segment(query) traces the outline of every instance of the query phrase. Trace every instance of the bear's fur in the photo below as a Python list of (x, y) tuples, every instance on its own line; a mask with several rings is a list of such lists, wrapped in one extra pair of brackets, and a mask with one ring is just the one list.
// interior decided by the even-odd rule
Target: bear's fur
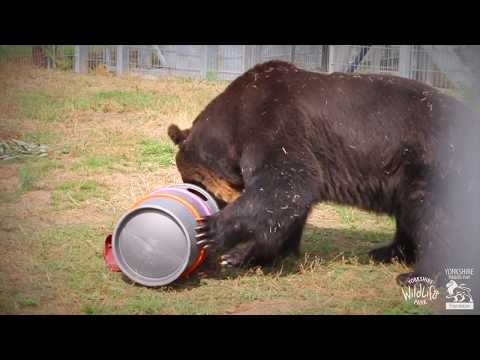
[(436, 224), (446, 211), (439, 196), (445, 180), (462, 170), (456, 155), (461, 151), (464, 137), (478, 128), (474, 114), (461, 102), (423, 83), (394, 76), (366, 74), (321, 74), (301, 70), (286, 62), (272, 61), (255, 66), (235, 80), (201, 112), (189, 130), (181, 130), (175, 125), (169, 126), (168, 135), (179, 147), (176, 163), (184, 181), (200, 185), (224, 202), (222, 210), (204, 221), (199, 228), (199, 242), (222, 251), (222, 263), (236, 266), (244, 264), (265, 264), (289, 253), (298, 254), (302, 233), (309, 211), (316, 202), (330, 201), (395, 216), (397, 227), (393, 244), (370, 252), (373, 260), (389, 262), (394, 258), (412, 264), (430, 256), (441, 247), (437, 239)]

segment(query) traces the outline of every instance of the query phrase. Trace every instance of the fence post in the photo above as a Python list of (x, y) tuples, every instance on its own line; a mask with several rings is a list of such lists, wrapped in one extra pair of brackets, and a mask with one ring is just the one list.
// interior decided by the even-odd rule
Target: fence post
[(144, 69), (150, 69), (152, 66), (152, 55), (151, 51), (147, 46), (143, 45), (140, 49), (140, 55), (141, 53), (140, 60), (140, 67)]
[(200, 73), (201, 77), (205, 79), (207, 78), (208, 64), (208, 45), (204, 45), (203, 48), (204, 51), (203, 52), (202, 65)]
[(219, 56), (220, 50), (219, 45), (209, 45), (208, 48), (208, 60), (207, 77), (208, 75), (208, 71), (212, 71), (214, 74), (214, 76), (218, 77), (219, 65)]
[(241, 64), (242, 69), (241, 73), (245, 72), (247, 69), (247, 45), (242, 45), (242, 66)]
[(313, 48), (313, 52), (314, 62), (312, 66), (314, 71), (318, 71), (318, 70), (320, 66), (321, 60), (320, 45), (314, 45)]
[(399, 50), (399, 74), (401, 77), (410, 78), (411, 62), (411, 45), (400, 45)]
[(334, 54), (335, 46), (333, 45), (327, 45), (329, 46), (328, 57), (329, 55), (328, 62), (328, 72), (331, 73), (335, 71), (335, 52)]
[(263, 45), (256, 45), (255, 48), (254, 60), (252, 66), (257, 64), (263, 62)]
[(75, 48), (75, 72), (80, 73), (87, 73), (88, 71), (88, 45), (76, 45)]
[(294, 64), (295, 62), (296, 45), (291, 45), (290, 53), (291, 63)]
[(32, 61), (35, 66), (37, 66), (45, 68), (47, 67), (47, 58), (45, 54), (44, 49), (42, 46), (32, 46)]
[(51, 48), (52, 48), (51, 65), (54, 70), (56, 68), (57, 56), (57, 49), (58, 49), (56, 45), (52, 45)]
[(108, 69), (111, 65), (111, 48), (106, 48), (105, 51), (105, 64), (107, 67)]
[(329, 68), (329, 45), (321, 45), (321, 53), (320, 51), (321, 57), (320, 65), (320, 71), (324, 72), (328, 72)]
[(123, 45), (117, 45), (117, 51), (116, 58), (117, 62), (116, 67), (116, 73), (117, 75), (121, 75), (127, 73), (129, 69), (128, 49), (127, 46)]

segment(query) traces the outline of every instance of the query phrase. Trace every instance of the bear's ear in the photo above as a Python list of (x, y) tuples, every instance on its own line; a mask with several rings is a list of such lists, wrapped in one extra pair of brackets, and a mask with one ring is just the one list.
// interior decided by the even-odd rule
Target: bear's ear
[(172, 124), (168, 127), (168, 134), (172, 141), (177, 145), (178, 145), (184, 141), (188, 136), (190, 132), (190, 129), (183, 130), (179, 130), (181, 129), (176, 125)]

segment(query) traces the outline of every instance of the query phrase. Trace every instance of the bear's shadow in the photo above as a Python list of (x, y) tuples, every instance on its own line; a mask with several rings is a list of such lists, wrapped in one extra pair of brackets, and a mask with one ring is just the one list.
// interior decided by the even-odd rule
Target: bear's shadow
[[(358, 264), (365, 264), (369, 262), (368, 252), (373, 249), (387, 244), (392, 241), (393, 232), (369, 231), (353, 227), (344, 229), (322, 228), (307, 224), (305, 228), (299, 257), (290, 256), (279, 261), (272, 265), (262, 267), (261, 272), (265, 275), (286, 276), (300, 272), (302, 267), (307, 269), (319, 262), (327, 262), (339, 259), (347, 261), (355, 260)], [(162, 291), (166, 289), (178, 291), (191, 289), (205, 284), (206, 279), (224, 280), (244, 276), (255, 275), (259, 268), (242, 268), (238, 269), (222, 268), (212, 261), (206, 261), (191, 276), (185, 279), (179, 279), (168, 285), (151, 289)], [(124, 275), (124, 281), (131, 283)]]

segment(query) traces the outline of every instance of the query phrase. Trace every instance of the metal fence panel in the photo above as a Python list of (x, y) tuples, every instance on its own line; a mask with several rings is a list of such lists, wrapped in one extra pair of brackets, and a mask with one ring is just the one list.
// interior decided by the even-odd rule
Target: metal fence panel
[(216, 60), (216, 73), (220, 78), (228, 80), (232, 80), (244, 72), (245, 62), (244, 64), (245, 56), (245, 52), (246, 46), (219, 45), (217, 49)]
[(322, 67), (322, 61), (324, 48), (323, 46), (307, 45), (298, 45), (293, 49), (294, 57), (293, 61), (297, 66), (306, 70), (315, 71), (326, 71)]
[[(0, 62), (13, 62), (80, 72), (97, 71), (101, 65), (107, 70), (119, 74), (130, 72), (140, 72), (153, 75), (169, 74), (169, 75), (231, 80), (237, 77), (256, 64), (271, 60), (281, 60), (291, 62), (303, 69), (320, 72), (333, 72), (389, 73), (421, 81), (439, 88), (454, 88), (461, 84), (471, 84), (470, 73), (451, 46), (421, 45), (198, 45), (121, 45), (104, 45), (76, 46), (72, 45), (24, 46), (0, 46)], [(119, 54), (123, 57), (118, 61)]]
[(399, 75), (399, 61), (400, 45), (337, 45), (335, 48), (333, 60), (333, 71), (340, 72), (378, 73), (387, 73), (397, 75)]
[(0, 63), (11, 63), (37, 66), (47, 68), (55, 68), (63, 70), (74, 70), (76, 61), (75, 49), (75, 45), (0, 45)]
[(117, 61), (117, 57), (116, 46), (112, 45), (100, 46), (94, 45), (88, 47), (88, 70), (96, 70), (100, 65), (104, 65), (108, 71), (114, 71), (116, 67)]
[[(432, 52), (419, 45), (337, 45), (333, 46), (325, 45), (146, 45), (142, 46), (127, 46), (129, 52), (128, 71), (138, 71), (153, 74), (165, 74), (216, 79), (232, 80), (256, 64), (272, 60), (281, 60), (291, 62), (303, 69), (321, 72), (332, 71), (366, 73), (387, 73), (406, 77), (425, 82), (440, 88), (452, 88), (456, 85), (449, 79), (446, 73), (466, 71), (456, 64), (449, 64), (451, 55), (446, 51), (437, 51), (436, 59), (432, 59)], [(106, 62), (109, 68), (116, 66), (114, 56), (109, 59), (104, 50), (99, 54), (96, 50), (91, 52), (89, 63)], [(435, 61), (440, 60), (442, 64), (441, 69)]]
[[(454, 83), (449, 80), (447, 73), (451, 76), (456, 72), (463, 72), (464, 70), (459, 64), (455, 64), (451, 55), (446, 51), (434, 55), (436, 59), (432, 58), (432, 53), (420, 45), (416, 45), (412, 47), (411, 56), (411, 64), (409, 77), (413, 79), (427, 83), (435, 87), (442, 88), (453, 88), (455, 87)], [(443, 69), (438, 68), (440, 63)]]
[(180, 75), (201, 76), (200, 75), (202, 68), (202, 55), (204, 50), (204, 46), (192, 45), (185, 45), (181, 46), (176, 46), (176, 57), (175, 70)]

